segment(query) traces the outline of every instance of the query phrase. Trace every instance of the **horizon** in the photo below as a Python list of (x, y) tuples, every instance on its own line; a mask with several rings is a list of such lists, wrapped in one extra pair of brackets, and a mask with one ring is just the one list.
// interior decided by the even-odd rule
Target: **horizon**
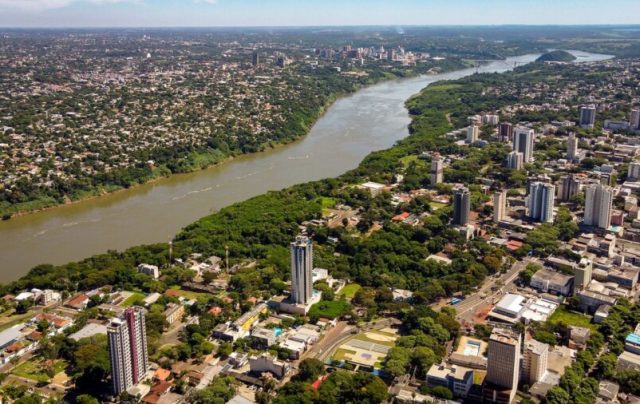
[(384, 0), (334, 0), (297, 2), (292, 0), (46, 0), (0, 0), (0, 28), (250, 28), (262, 27), (267, 28), (417, 26), (451, 27), (500, 26), (599, 26), (639, 25), (637, 17), (640, 12), (640, 3), (635, 0), (612, 0), (604, 4), (597, 0), (525, 0), (514, 2), (507, 0), (454, 0), (445, 4), (437, 0), (403, 0), (393, 4)]

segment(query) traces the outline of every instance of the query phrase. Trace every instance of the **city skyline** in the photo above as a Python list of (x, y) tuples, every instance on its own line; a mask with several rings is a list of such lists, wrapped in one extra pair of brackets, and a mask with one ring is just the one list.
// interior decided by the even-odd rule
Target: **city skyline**
[[(325, 1), (296, 2), (289, 0), (189, 0), (185, 1), (167, 0), (0, 0), (0, 27), (195, 27), (322, 26), (369, 26), (374, 25), (397, 26), (426, 25), (540, 25), (637, 24), (635, 17), (640, 10), (640, 4), (632, 0), (613, 0), (604, 4), (594, 0), (578, 2), (574, 0), (509, 2), (505, 0), (488, 0), (484, 1), (458, 0), (445, 4), (435, 1), (404, 0), (399, 4), (376, 0), (371, 1), (353, 0), (347, 2)], [(550, 13), (550, 6), (556, 11)], [(618, 10), (628, 10), (622, 14)]]

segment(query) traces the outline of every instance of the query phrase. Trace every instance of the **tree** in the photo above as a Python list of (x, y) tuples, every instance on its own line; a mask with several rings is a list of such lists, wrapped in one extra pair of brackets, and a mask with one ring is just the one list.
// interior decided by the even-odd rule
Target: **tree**
[(99, 404), (99, 401), (95, 398), (89, 395), (83, 394), (84, 395), (80, 395), (76, 398), (76, 402), (79, 404)]
[(568, 404), (571, 399), (570, 394), (560, 387), (556, 386), (549, 390), (546, 396), (546, 404)]
[(453, 393), (449, 388), (442, 386), (437, 386), (431, 389), (431, 393), (436, 397), (444, 399), (449, 400), (453, 399)]
[(226, 359), (230, 356), (233, 351), (233, 345), (229, 342), (223, 342), (218, 346), (217, 353), (222, 359)]
[(205, 389), (197, 391), (196, 393), (189, 397), (188, 402), (195, 404), (224, 404), (233, 398), (236, 392), (235, 386), (234, 385), (235, 379), (231, 377), (226, 376), (215, 378)]
[(305, 382), (315, 381), (318, 377), (325, 374), (325, 370), (324, 363), (318, 359), (312, 358), (307, 358), (300, 363), (299, 368), (299, 372), (297, 376), (297, 380)]

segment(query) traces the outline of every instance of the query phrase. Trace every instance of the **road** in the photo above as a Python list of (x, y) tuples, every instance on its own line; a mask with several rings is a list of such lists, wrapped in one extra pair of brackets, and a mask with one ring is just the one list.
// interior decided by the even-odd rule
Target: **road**
[[(494, 299), (509, 291), (513, 288), (513, 284), (522, 270), (524, 270), (529, 263), (538, 263), (537, 259), (532, 257), (528, 257), (521, 261), (515, 262), (509, 270), (498, 277), (490, 277), (485, 282), (477, 291), (455, 306), (458, 321), (471, 321), (477, 310), (482, 306), (488, 304), (493, 303)], [(496, 290), (492, 290), (500, 283), (503, 285)]]

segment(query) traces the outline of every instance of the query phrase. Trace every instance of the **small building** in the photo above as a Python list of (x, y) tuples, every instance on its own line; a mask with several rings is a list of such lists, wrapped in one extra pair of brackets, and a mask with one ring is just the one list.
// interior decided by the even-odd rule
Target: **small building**
[(531, 279), (530, 286), (535, 289), (541, 292), (567, 296), (571, 294), (573, 287), (573, 283), (574, 277), (557, 272), (545, 269), (541, 269), (536, 272)]
[(449, 388), (453, 392), (455, 396), (463, 398), (466, 397), (473, 384), (473, 378), (474, 372), (470, 369), (464, 368), (460, 366), (441, 364), (433, 364), (427, 373), (426, 380), (427, 384), (431, 387), (442, 386)]
[(253, 344), (256, 349), (266, 349), (270, 347), (275, 344), (277, 340), (276, 331), (272, 329), (260, 327), (255, 327), (251, 332), (251, 337)]
[(270, 373), (274, 376), (280, 379), (287, 375), (290, 370), (290, 364), (286, 362), (281, 361), (267, 353), (264, 353), (258, 356), (253, 356), (249, 358), (250, 370), (254, 374)]
[(599, 306), (594, 315), (593, 319), (594, 323), (598, 324), (604, 321), (609, 315), (612, 306), (608, 305), (603, 305)]
[(590, 335), (590, 331), (588, 328), (575, 326), (569, 326), (569, 342), (568, 346), (572, 349), (586, 349), (587, 345)]
[(185, 311), (184, 306), (181, 304), (169, 303), (166, 310), (163, 313), (164, 317), (170, 327), (173, 324), (177, 321), (181, 320), (184, 315)]
[(65, 303), (66, 306), (76, 310), (84, 310), (87, 306), (90, 300), (88, 296), (82, 293), (78, 294), (77, 294), (70, 299)]
[(640, 370), (640, 355), (631, 352), (625, 351), (618, 357), (616, 368), (617, 371), (620, 372), (628, 370)]
[(142, 273), (150, 276), (154, 279), (158, 279), (160, 275), (160, 272), (158, 267), (154, 265), (151, 265), (143, 263), (137, 266), (138, 273)]

